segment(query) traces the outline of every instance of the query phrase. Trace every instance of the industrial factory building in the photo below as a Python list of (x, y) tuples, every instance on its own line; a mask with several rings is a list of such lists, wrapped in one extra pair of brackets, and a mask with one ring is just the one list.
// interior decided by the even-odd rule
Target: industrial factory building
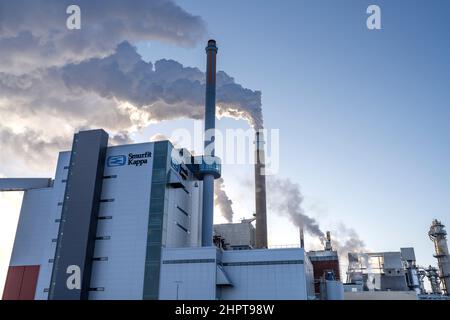
[[(388, 252), (348, 253), (348, 262), (347, 281), (344, 285), (344, 295), (346, 300), (446, 300), (450, 299), (446, 290), (448, 273), (443, 272), (447, 266), (442, 263), (442, 257), (448, 257), (448, 251), (446, 251), (446, 241), (440, 240), (440, 247), (436, 250), (442, 254), (437, 255), (439, 269), (431, 266), (427, 267), (419, 266), (416, 262), (414, 248), (401, 248), (400, 251)], [(439, 221), (434, 220), (430, 230), (430, 238), (435, 239), (431, 234), (435, 235), (436, 229), (440, 235), (445, 235), (445, 230)], [(425, 288), (425, 278), (432, 288), (429, 293)]]
[[(302, 229), (298, 248), (269, 249), (267, 239), (266, 197), (264, 169), (264, 138), (260, 130), (255, 132), (255, 217), (238, 223), (213, 226), (214, 192), (214, 180), (221, 176), (221, 162), (214, 154), (214, 134), (205, 141), (205, 149), (210, 153), (195, 157), (185, 149), (177, 149), (168, 141), (112, 146), (108, 146), (108, 134), (100, 129), (75, 133), (71, 150), (59, 153), (56, 170), (54, 178), (0, 179), (0, 191), (23, 191), (24, 195), (12, 254), (3, 295), (5, 300), (103, 300), (107, 299), (224, 300), (280, 299), (291, 300), (324, 299), (332, 300), (357, 299), (371, 291), (388, 299), (383, 293), (402, 292), (409, 296), (428, 298), (442, 298), (442, 293), (449, 294), (450, 263), (444, 226), (435, 220), (428, 235), (435, 243), (439, 269), (423, 270), (416, 265), (413, 248), (403, 248), (400, 252), (351, 254), (347, 283), (343, 285), (340, 279), (339, 256), (332, 246), (331, 235), (327, 233), (324, 250), (305, 252)], [(210, 39), (206, 48), (207, 56), (205, 112), (205, 131), (215, 129), (216, 42)], [(433, 285), (433, 294), (426, 293), (423, 288), (423, 271)]]
[[(213, 150), (207, 155), (194, 157), (184, 149), (175, 149), (169, 141), (115, 146), (108, 146), (108, 134), (101, 129), (75, 133), (71, 152), (60, 152), (54, 179), (0, 179), (0, 191), (25, 191), (13, 250), (4, 291), (3, 299), (47, 299), (51, 300), (108, 299), (306, 299), (314, 297), (312, 265), (302, 248), (268, 250), (267, 245), (265, 179), (261, 173), (264, 166), (262, 135), (256, 134), (256, 156), (255, 175), (258, 188), (256, 199), (256, 231), (246, 223), (246, 227), (251, 232), (245, 248), (254, 250), (228, 250), (212, 243), (218, 236), (213, 236), (213, 203), (214, 179), (220, 178), (221, 170), (220, 159), (214, 156), (214, 138), (205, 141), (205, 149)], [(215, 129), (215, 106), (216, 48), (215, 41), (210, 40), (206, 49), (207, 64), (205, 130)]]
[[(247, 299), (305, 299), (312, 296), (312, 267), (303, 249), (223, 250), (214, 246), (201, 247), (202, 182), (199, 178), (200, 166), (175, 161), (173, 156), (182, 152), (184, 159), (195, 160), (186, 150), (175, 150), (169, 141), (106, 147), (107, 135), (101, 130), (80, 132), (76, 135), (72, 152), (60, 152), (54, 180), (44, 179), (1, 179), (0, 186), (2, 190), (23, 190), (25, 193), (3, 299)], [(67, 288), (70, 266), (80, 266), (82, 276), (80, 290)]]

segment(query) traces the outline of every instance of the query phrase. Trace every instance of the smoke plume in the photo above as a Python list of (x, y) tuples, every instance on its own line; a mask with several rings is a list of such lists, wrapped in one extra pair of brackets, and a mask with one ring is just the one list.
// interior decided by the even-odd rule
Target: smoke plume
[(220, 178), (215, 180), (215, 193), (214, 200), (215, 204), (219, 209), (224, 218), (229, 222), (232, 222), (233, 218), (233, 214), (232, 203), (233, 203), (229, 198), (225, 191), (225, 187), (223, 178), (222, 177)]
[(346, 226), (342, 223), (339, 223), (338, 227), (332, 231), (332, 245), (334, 250), (337, 250), (341, 262), (348, 261), (348, 253), (357, 253), (368, 252), (364, 242), (359, 236), (355, 230)]
[[(324, 238), (324, 233), (315, 219), (307, 215), (302, 208), (303, 196), (300, 190), (300, 186), (289, 179), (279, 179), (271, 177), (268, 181), (269, 196), (269, 205), (272, 210), (281, 215), (287, 216), (294, 225), (298, 227), (302, 227), (310, 234), (318, 238), (323, 242)], [(338, 251), (342, 261), (346, 261), (349, 252), (360, 252), (367, 251), (363, 242), (355, 230), (346, 226), (340, 222), (338, 226), (335, 230), (331, 230), (332, 242), (333, 248)]]
[[(205, 76), (199, 69), (186, 67), (173, 60), (159, 60), (154, 64), (143, 61), (134, 47), (124, 41), (112, 55), (102, 58), (95, 58), (76, 64), (68, 64), (62, 67), (53, 67), (19, 75), (0, 72), (0, 112), (3, 118), (9, 120), (0, 124), (0, 131), (7, 130), (10, 134), (0, 141), (0, 148), (15, 148), (14, 134), (31, 136), (38, 132), (43, 141), (53, 142), (47, 145), (30, 139), (30, 150), (35, 150), (54, 155), (62, 149), (69, 149), (73, 133), (82, 128), (103, 128), (112, 135), (111, 141), (118, 144), (129, 141), (131, 133), (146, 127), (153, 122), (182, 118), (202, 119), (204, 110)], [(224, 72), (219, 72), (221, 80), (217, 84), (217, 98), (218, 112), (223, 116), (239, 117), (247, 120), (253, 127), (262, 125), (260, 92), (243, 88)], [(44, 163), (49, 166), (55, 165), (53, 161)], [(25, 156), (25, 153), (17, 152), (18, 157)]]
[(298, 227), (302, 227), (310, 234), (317, 237), (322, 240), (324, 237), (324, 232), (321, 231), (317, 221), (313, 218), (306, 215), (302, 207), (303, 199), (303, 195), (301, 194), (299, 185), (288, 179), (279, 179), (271, 177), (268, 181), (268, 188), (270, 191), (269, 205), (271, 209), (280, 214), (287, 216), (294, 225)]
[[(202, 119), (204, 110), (205, 74), (197, 68), (185, 67), (176, 61), (163, 59), (158, 61), (154, 64), (144, 61), (133, 46), (126, 42), (122, 42), (113, 54), (104, 58), (95, 58), (76, 64), (69, 64), (61, 69), (61, 76), (67, 87), (74, 91), (94, 92), (100, 96), (109, 99), (116, 99), (123, 102), (128, 102), (146, 112), (150, 120), (159, 121), (180, 118)], [(247, 120), (253, 127), (258, 128), (262, 127), (261, 92), (244, 88), (223, 71), (219, 71), (217, 78), (217, 97), (218, 115), (232, 117)]]

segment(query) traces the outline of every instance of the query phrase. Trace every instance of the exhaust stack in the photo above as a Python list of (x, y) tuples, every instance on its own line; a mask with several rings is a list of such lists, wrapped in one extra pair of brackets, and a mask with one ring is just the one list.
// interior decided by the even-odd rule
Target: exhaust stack
[(265, 168), (265, 159), (264, 142), (264, 138), (262, 130), (257, 130), (255, 138), (255, 198), (256, 220), (256, 241), (255, 248), (260, 249), (267, 248), (267, 227), (266, 204), (266, 191)]
[(438, 259), (439, 277), (445, 294), (450, 296), (450, 257), (448, 249), (446, 236), (447, 234), (445, 227), (441, 222), (436, 219), (433, 220), (428, 234), (430, 238), (433, 242), (435, 247), (435, 253), (434, 257)]
[(300, 228), (300, 246), (303, 250), (304, 248), (304, 229), (302, 225)]
[(215, 120), (216, 98), (216, 57), (218, 49), (215, 40), (209, 40), (206, 48), (205, 48), (207, 56), (206, 81), (205, 114), (204, 130), (205, 130), (204, 155), (200, 168), (203, 179), (203, 195), (202, 218), (202, 246), (213, 246), (213, 226), (214, 204), (214, 179), (219, 177), (215, 171), (218, 167), (215, 157), (214, 145), (215, 135)]
[(325, 251), (332, 251), (331, 238), (330, 231), (328, 231), (326, 232), (325, 247)]

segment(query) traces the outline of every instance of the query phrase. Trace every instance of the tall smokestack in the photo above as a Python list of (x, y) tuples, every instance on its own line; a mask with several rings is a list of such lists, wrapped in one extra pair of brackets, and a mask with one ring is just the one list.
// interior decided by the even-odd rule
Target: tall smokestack
[(208, 166), (204, 164), (206, 159), (216, 156), (214, 151), (215, 129), (216, 90), (216, 57), (218, 49), (215, 40), (209, 40), (206, 48), (205, 48), (207, 56), (206, 81), (205, 110), (205, 120), (204, 124), (205, 128), (204, 155), (205, 159), (202, 163), (203, 174), (203, 190), (202, 223), (202, 246), (213, 246), (213, 227), (214, 205), (214, 179), (218, 177), (214, 175), (214, 172), (208, 170)]
[(330, 231), (327, 231), (326, 234), (325, 244), (325, 248), (323, 248), (327, 251), (332, 251), (331, 238)]
[(300, 228), (300, 247), (304, 249), (304, 229), (302, 225)]
[(255, 145), (255, 198), (256, 220), (256, 241), (255, 248), (267, 248), (267, 228), (266, 205), (266, 191), (265, 168), (264, 136), (262, 131), (256, 130)]
[(450, 257), (448, 249), (446, 236), (447, 234), (445, 227), (441, 222), (435, 219), (433, 220), (429, 231), (429, 235), (430, 239), (434, 242), (435, 249), (435, 253), (434, 257), (438, 259), (439, 277), (444, 291), (446, 295), (450, 295)]

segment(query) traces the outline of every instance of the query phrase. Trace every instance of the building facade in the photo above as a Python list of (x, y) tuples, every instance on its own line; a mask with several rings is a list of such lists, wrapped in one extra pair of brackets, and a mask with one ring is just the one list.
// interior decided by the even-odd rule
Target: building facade
[[(202, 169), (220, 174), (220, 167), (208, 165), (203, 168), (203, 163), (184, 149), (175, 149), (169, 141), (164, 141), (108, 147), (108, 135), (102, 129), (75, 133), (72, 149), (59, 155), (54, 179), (0, 179), (0, 191), (25, 191), (3, 297), (10, 300), (31, 299), (45, 300), (126, 299), (138, 300), (145, 299), (308, 299), (314, 296), (312, 264), (302, 248), (252, 250), (254, 239), (254, 227), (248, 221), (226, 228), (244, 228), (248, 236), (246, 250), (226, 250), (212, 246), (202, 246)], [(232, 243), (240, 243), (232, 233), (226, 235)]]
[[(99, 136), (104, 136), (104, 132), (97, 130), (76, 134), (72, 152), (60, 152), (54, 181), (46, 186), (26, 183), (19, 179), (10, 179), (2, 182), (3, 190), (25, 190), (13, 251), (4, 292), (5, 299), (84, 299), (158, 299), (158, 289), (161, 247), (198, 246), (201, 238), (201, 192), (202, 184), (184, 164), (174, 160), (172, 154), (173, 146), (167, 141), (108, 147), (103, 140), (103, 146), (92, 144)], [(81, 274), (81, 288), (68, 290), (65, 279), (78, 267)], [(101, 154), (103, 147), (104, 157), (95, 156)]]

